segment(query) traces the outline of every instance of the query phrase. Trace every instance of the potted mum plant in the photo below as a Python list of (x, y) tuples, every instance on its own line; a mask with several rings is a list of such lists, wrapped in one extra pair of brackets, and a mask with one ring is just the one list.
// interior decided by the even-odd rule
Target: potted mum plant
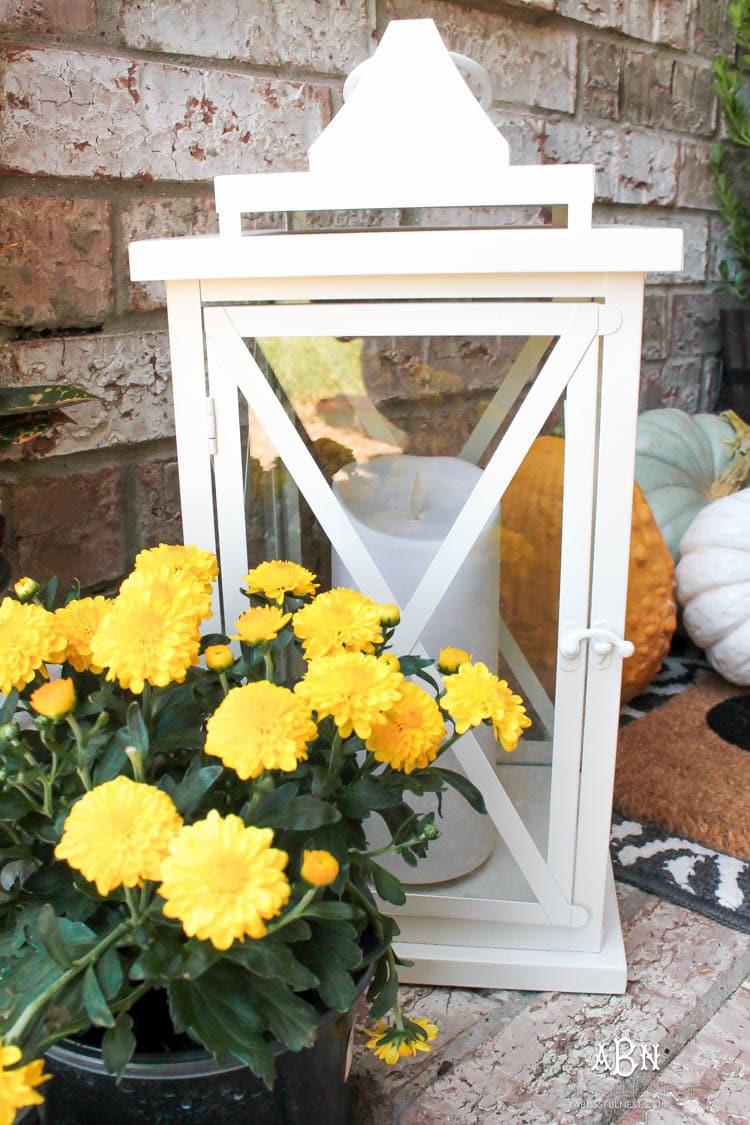
[[(0, 605), (1, 750), (0, 1123), (11, 1123), (17, 1109), (34, 1104), (56, 1125), (116, 1122), (301, 1122), (346, 1120), (346, 1057), (356, 999), (365, 989), (375, 1025), (367, 1045), (387, 1063), (429, 1048), (438, 1030), (425, 1019), (411, 1019), (398, 1007), (395, 925), (378, 904), (403, 902), (402, 885), (381, 863), (388, 851), (415, 865), (438, 832), (432, 815), (416, 815), (409, 797), (454, 786), (480, 811), (482, 797), (466, 779), (439, 766), (440, 756), (465, 729), (487, 722), (508, 750), (530, 723), (520, 698), (467, 653), (444, 650), (442, 683), (429, 671), (430, 661), (389, 651), (399, 610), (341, 588), (317, 595), (315, 575), (292, 562), (264, 562), (244, 577), (249, 604), (230, 635), (201, 635), (218, 569), (213, 556), (196, 548), (161, 546), (141, 553), (115, 599), (81, 598), (75, 589), (56, 607), (56, 587), (23, 579)], [(364, 826), (369, 815), (380, 815), (390, 831), (388, 847), (369, 849)]]

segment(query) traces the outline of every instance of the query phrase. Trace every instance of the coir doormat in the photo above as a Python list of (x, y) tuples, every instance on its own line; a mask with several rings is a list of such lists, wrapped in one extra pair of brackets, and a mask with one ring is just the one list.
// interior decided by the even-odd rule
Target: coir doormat
[(615, 784), (615, 815), (612, 832), (612, 856), (616, 877), (750, 933), (750, 693), (711, 674), (637, 719), (637, 710), (620, 733)]

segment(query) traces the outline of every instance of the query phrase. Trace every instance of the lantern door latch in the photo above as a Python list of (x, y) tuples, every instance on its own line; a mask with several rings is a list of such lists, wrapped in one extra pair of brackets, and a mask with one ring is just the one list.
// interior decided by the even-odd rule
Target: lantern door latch
[(590, 641), (590, 661), (593, 668), (603, 669), (608, 667), (614, 654), (624, 658), (631, 656), (635, 650), (633, 643), (621, 637), (607, 621), (597, 621), (589, 628), (580, 628), (568, 623), (561, 630), (559, 649), (562, 668), (569, 671), (575, 670), (579, 666), (584, 642)]

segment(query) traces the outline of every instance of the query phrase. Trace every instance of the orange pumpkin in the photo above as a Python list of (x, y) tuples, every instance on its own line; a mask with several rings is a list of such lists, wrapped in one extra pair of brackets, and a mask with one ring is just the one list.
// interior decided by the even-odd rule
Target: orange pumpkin
[[(501, 615), (548, 693), (552, 695), (556, 662), (563, 481), (564, 439), (551, 435), (536, 439), (501, 501)], [(635, 654), (623, 662), (622, 699), (626, 701), (645, 689), (658, 671), (669, 648), (676, 626), (676, 606), (674, 598), (674, 563), (639, 485), (635, 485), (634, 494), (625, 636), (635, 644)]]

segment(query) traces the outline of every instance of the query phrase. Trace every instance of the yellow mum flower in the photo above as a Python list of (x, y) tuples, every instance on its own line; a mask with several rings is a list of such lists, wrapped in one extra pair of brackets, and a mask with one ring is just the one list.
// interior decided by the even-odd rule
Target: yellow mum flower
[(226, 645), (221, 644), (207, 647), (204, 652), (204, 656), (207, 668), (212, 671), (219, 672), (225, 671), (233, 665), (234, 661), (234, 656), (230, 648)]
[(264, 922), (278, 915), (290, 897), (291, 889), (284, 871), (288, 861), (287, 853), (272, 847), (273, 831), (247, 826), (234, 813), (223, 818), (212, 808), (205, 819), (181, 830), (170, 842), (169, 854), (163, 864), (160, 894), (166, 900), (163, 910), (166, 917), (179, 919), (187, 935), (210, 941), (216, 949), (224, 950), (247, 935), (255, 939), (262, 938), (267, 931)]
[(263, 680), (231, 689), (208, 721), (205, 753), (219, 758), (243, 780), (258, 777), (265, 769), (291, 771), (308, 756), (308, 743), (316, 738), (318, 732), (309, 705), (288, 689)]
[(135, 558), (134, 571), (144, 571), (159, 570), (165, 565), (178, 577), (184, 575), (195, 579), (210, 595), (213, 582), (219, 572), (215, 555), (194, 545), (187, 546), (161, 544), (157, 546), (140, 552)]
[(232, 639), (238, 640), (250, 645), (257, 645), (274, 640), (292, 617), (291, 613), (285, 613), (276, 606), (260, 606), (251, 608), (243, 613), (236, 623), (237, 634), (232, 635)]
[(401, 1057), (414, 1057), (418, 1051), (427, 1052), (431, 1050), (430, 1043), (437, 1037), (438, 1027), (424, 1018), (410, 1018), (403, 1021), (404, 1027), (400, 1028), (396, 1025), (386, 1026), (382, 1021), (378, 1021), (366, 1046), (380, 1059), (390, 1064), (395, 1064)]
[(7, 597), (0, 602), (0, 694), (7, 695), (14, 688), (21, 690), (34, 679), (37, 670), (42, 669), (45, 662), (60, 663), (64, 658), (66, 646), (65, 639), (55, 621), (55, 616), (36, 604), (21, 604), (13, 598)]
[(338, 861), (331, 853), (325, 850), (304, 850), (301, 868), (301, 877), (312, 886), (323, 887), (332, 884), (337, 877), (340, 869)]
[(21, 1050), (15, 1046), (3, 1046), (0, 1042), (0, 1125), (13, 1125), (17, 1110), (29, 1106), (41, 1104), (44, 1100), (35, 1088), (52, 1076), (43, 1072), (44, 1060), (40, 1059), (19, 1067), (14, 1065), (22, 1059)]
[(297, 597), (314, 596), (318, 585), (312, 572), (297, 563), (285, 560), (276, 560), (262, 563), (250, 570), (243, 580), (247, 586), (247, 595), (259, 594), (282, 605), (285, 594), (289, 594)]
[(343, 653), (311, 661), (304, 677), (296, 684), (295, 691), (317, 712), (319, 720), (327, 716), (332, 716), (341, 736), (347, 739), (354, 731), (362, 740), (370, 737), (374, 727), (385, 722), (387, 713), (401, 696), (405, 682), (403, 675), (375, 656), (358, 653)]
[(383, 625), (387, 627), (394, 627), (399, 624), (401, 617), (400, 607), (394, 603), (388, 603), (379, 605), (380, 619)]
[(125, 582), (92, 640), (91, 651), (94, 664), (107, 669), (106, 678), (111, 681), (118, 680), (122, 688), (141, 694), (145, 682), (162, 687), (174, 682), (183, 683), (188, 669), (197, 661), (200, 647), (199, 620), (210, 612), (210, 601), (191, 578), (187, 583), (164, 567), (159, 570), (133, 572)]
[(401, 698), (395, 702), (385, 717), (385, 721), (375, 727), (365, 745), (374, 755), (376, 759), (408, 774), (416, 768), (426, 768), (435, 758), (446, 733), (443, 718), (439, 708), (432, 697), (412, 682), (404, 682)]
[(513, 694), (506, 681), (498, 679), (482, 662), (461, 664), (456, 674), (445, 678), (446, 692), (441, 701), (441, 706), (454, 720), (457, 733), (461, 734), (485, 721), (491, 721), (495, 737), (508, 752), (514, 750), (523, 731), (531, 725), (520, 696)]
[(112, 607), (112, 601), (101, 596), (78, 599), (55, 611), (54, 617), (67, 642), (67, 653), (65, 659), (78, 672), (90, 671), (98, 675), (104, 669), (92, 663), (91, 648), (93, 636)]
[(452, 647), (441, 648), (437, 662), (439, 671), (446, 673), (455, 673), (462, 664), (470, 662), (472, 658), (470, 654), (463, 650)]
[(104, 896), (120, 886), (132, 887), (144, 880), (160, 879), (162, 860), (166, 854), (170, 838), (180, 829), (182, 821), (170, 797), (154, 786), (133, 781), (123, 775), (90, 790), (73, 806), (65, 822), (63, 835), (55, 850), (56, 858), (65, 860), (88, 880), (95, 883), (99, 894)]
[(302, 642), (306, 659), (311, 660), (344, 652), (359, 652), (374, 653), (376, 645), (382, 644), (381, 619), (382, 606), (357, 591), (344, 588), (337, 588), (320, 595), (311, 603), (298, 611), (294, 616), (294, 633)]
[(72, 680), (67, 678), (60, 678), (49, 681), (38, 688), (30, 695), (30, 705), (39, 715), (56, 721), (62, 719), (74, 709), (76, 701), (75, 688)]
[(27, 602), (32, 600), (41, 590), (41, 585), (31, 577), (25, 576), (16, 581), (13, 588), (17, 599), (21, 602)]

